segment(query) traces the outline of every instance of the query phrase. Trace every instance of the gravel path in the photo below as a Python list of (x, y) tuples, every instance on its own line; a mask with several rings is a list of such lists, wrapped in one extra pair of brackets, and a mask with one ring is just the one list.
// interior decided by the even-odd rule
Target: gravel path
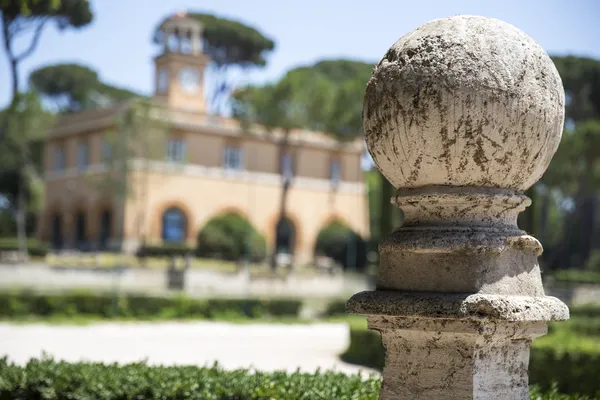
[(145, 360), (150, 364), (177, 365), (211, 365), (215, 360), (226, 369), (247, 368), (251, 367), (265, 371), (281, 370), (294, 371), (299, 368), (303, 371), (334, 370), (349, 373), (359, 372), (361, 368), (340, 362), (337, 356), (347, 348), (349, 337), (347, 324), (282, 325), (268, 324), (235, 324), (208, 322), (172, 323), (105, 323), (86, 326), (70, 326), (35, 324), (18, 325), (0, 324), (0, 357), (6, 355), (11, 360), (20, 364), (26, 363), (30, 358), (39, 357), (45, 352), (57, 359), (71, 361), (93, 361), (127, 363)]

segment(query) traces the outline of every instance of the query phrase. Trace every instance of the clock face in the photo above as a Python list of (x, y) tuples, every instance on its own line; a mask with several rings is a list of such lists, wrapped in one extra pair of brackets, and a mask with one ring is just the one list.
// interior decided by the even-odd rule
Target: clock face
[(200, 87), (200, 75), (196, 69), (189, 67), (182, 69), (179, 73), (179, 82), (181, 87), (183, 91), (189, 94), (195, 93)]
[(159, 71), (158, 80), (158, 84), (157, 91), (160, 93), (165, 93), (168, 87), (168, 70), (164, 69), (163, 69)]

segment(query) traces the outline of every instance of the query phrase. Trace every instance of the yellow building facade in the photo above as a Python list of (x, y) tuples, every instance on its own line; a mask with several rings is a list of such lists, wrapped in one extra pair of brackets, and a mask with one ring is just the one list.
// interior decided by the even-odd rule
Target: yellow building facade
[[(198, 232), (211, 218), (227, 212), (235, 212), (247, 218), (266, 239), (271, 251), (276, 247), (284, 178), (290, 181), (286, 202), (286, 224), (290, 231), (285, 251), (293, 254), (295, 262), (306, 263), (312, 260), (318, 232), (331, 221), (339, 220), (364, 237), (369, 237), (367, 193), (361, 166), (364, 144), (362, 140), (341, 144), (322, 132), (293, 131), (287, 135), (257, 127), (242, 127), (236, 120), (206, 114), (203, 92), (203, 73), (209, 59), (201, 52), (200, 43), (192, 40), (184, 47), (179, 39), (196, 37), (202, 28), (197, 21), (178, 16), (167, 20), (163, 26), (165, 42), (162, 54), (155, 58), (156, 73), (154, 103), (161, 112), (154, 115), (168, 126), (164, 139), (150, 144), (153, 156), (135, 149), (123, 168), (116, 167), (106, 156), (122, 133), (118, 123), (133, 105), (129, 101), (107, 109), (88, 111), (61, 117), (47, 139), (45, 149), (45, 206), (40, 219), (38, 236), (59, 248), (103, 249), (123, 246), (126, 251), (136, 251), (143, 239), (146, 243), (179, 242), (195, 245)], [(284, 153), (281, 144), (285, 137), (288, 144)], [(142, 147), (143, 135), (141, 141), (131, 145)], [(122, 187), (111, 183), (121, 181)]]

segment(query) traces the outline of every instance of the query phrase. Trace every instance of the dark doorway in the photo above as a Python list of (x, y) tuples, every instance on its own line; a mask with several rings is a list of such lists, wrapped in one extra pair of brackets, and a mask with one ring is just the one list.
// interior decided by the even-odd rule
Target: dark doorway
[(112, 229), (112, 212), (109, 210), (104, 210), (100, 215), (99, 228), (100, 226), (99, 233), (99, 241), (98, 245), (100, 250), (106, 250), (108, 247), (108, 242), (110, 238)]
[(295, 245), (296, 233), (295, 228), (292, 222), (287, 218), (279, 221), (276, 226), (276, 242), (275, 244), (276, 254), (285, 253), (293, 255), (295, 250)]
[(75, 247), (81, 250), (84, 250), (86, 245), (86, 218), (84, 212), (77, 212), (75, 220)]
[(63, 245), (62, 219), (60, 215), (57, 214), (52, 217), (52, 228), (51, 239), (52, 247), (57, 250), (62, 249)]

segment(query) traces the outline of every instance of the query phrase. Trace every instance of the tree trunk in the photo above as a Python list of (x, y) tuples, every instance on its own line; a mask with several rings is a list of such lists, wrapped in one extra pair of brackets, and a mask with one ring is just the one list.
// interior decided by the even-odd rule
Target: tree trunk
[(580, 212), (581, 229), (580, 232), (580, 248), (579, 250), (582, 266), (585, 265), (590, 256), (594, 244), (593, 241), (597, 216), (598, 196), (596, 193), (591, 193), (585, 200)]
[[(291, 182), (290, 183), (291, 177), (286, 177), (285, 175), (286, 171), (284, 170), (285, 166), (283, 163), (284, 155), (287, 153), (289, 145), (288, 141), (289, 131), (286, 130), (279, 149), (279, 159), (282, 178), (282, 188), (280, 202), (280, 209), (279, 218), (276, 224), (275, 240), (273, 252), (270, 265), (271, 269), (275, 271), (277, 267), (277, 252), (278, 250), (277, 245), (279, 236), (280, 222), (285, 221), (286, 219), (287, 198)], [(293, 175), (293, 161), (290, 167)]]
[(18, 67), (18, 63), (16, 59), (11, 59), (10, 62), (10, 66), (12, 82), (12, 92), (11, 103), (15, 101), (16, 101), (18, 93), (19, 84)]
[(17, 230), (18, 246), (20, 255), (26, 260), (28, 257), (26, 230), (26, 216), (27, 204), (25, 196), (25, 189), (26, 181), (24, 168), (19, 173), (19, 179), (17, 191), (17, 215), (16, 220)]
[(549, 238), (547, 233), (550, 205), (551, 194), (548, 189), (540, 198), (540, 202), (539, 225), (538, 240), (540, 240), (542, 244), (547, 243)]

